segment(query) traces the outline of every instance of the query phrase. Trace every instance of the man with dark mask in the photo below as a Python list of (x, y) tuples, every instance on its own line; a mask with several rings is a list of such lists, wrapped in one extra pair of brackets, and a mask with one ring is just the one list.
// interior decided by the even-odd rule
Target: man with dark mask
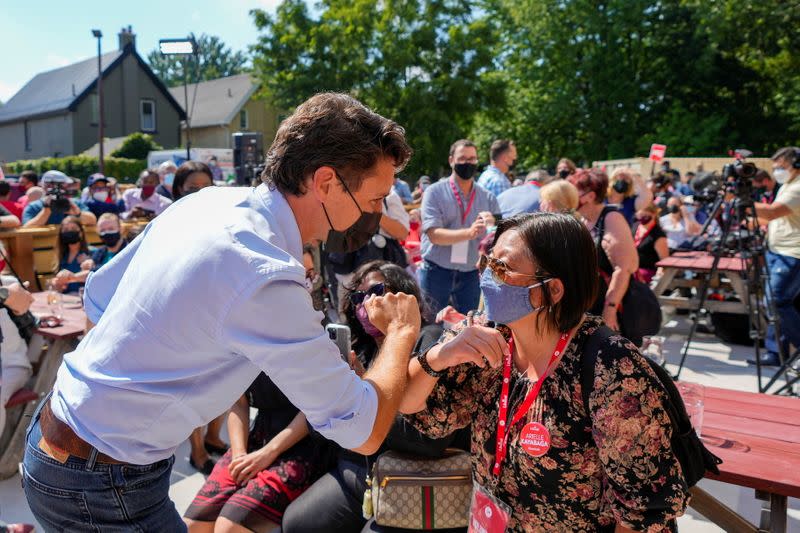
[(515, 167), (517, 158), (517, 150), (513, 141), (506, 139), (501, 139), (493, 142), (490, 149), (490, 164), (478, 179), (477, 183), (497, 197), (503, 192), (511, 188), (511, 182), (508, 175)]
[(494, 214), (500, 213), (500, 207), (494, 195), (473, 181), (477, 169), (478, 157), (475, 144), (468, 140), (458, 140), (451, 146), (449, 160), (452, 170), (451, 175), (430, 186), (425, 192), (422, 205), (422, 233), (421, 252), (423, 259), (421, 274), (421, 288), (424, 296), (432, 301), (437, 312), (451, 303), (460, 312), (465, 313), (477, 307), (480, 295), (478, 267), (478, 243), (495, 224)]
[[(396, 293), (365, 300), (370, 322), (384, 333), (386, 341), (371, 368), (361, 379), (349, 367), (321, 325), (322, 314), (314, 310), (305, 283), (303, 245), (324, 243), (330, 251), (351, 251), (360, 247), (378, 230), (384, 198), (390, 193), (395, 174), (412, 156), (402, 128), (345, 94), (326, 93), (313, 96), (283, 121), (268, 152), (260, 187), (209, 189), (182, 199), (164, 212), (109, 263), (88, 277), (83, 302), (93, 327), (73, 353), (65, 355), (52, 392), (33, 414), (23, 466), (26, 497), (35, 517), (45, 530), (75, 529), (165, 531), (187, 530), (167, 492), (175, 450), (193, 431), (228, 410), (262, 370), (305, 415), (310, 427), (344, 447), (366, 455), (376, 452), (392, 424), (405, 389), (407, 365), (420, 329), (419, 304), (413, 296)], [(75, 497), (53, 499), (52, 490)]]

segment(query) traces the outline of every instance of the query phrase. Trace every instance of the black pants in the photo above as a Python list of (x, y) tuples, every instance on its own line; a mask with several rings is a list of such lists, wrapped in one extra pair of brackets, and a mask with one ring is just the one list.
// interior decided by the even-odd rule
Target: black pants
[[(354, 461), (348, 458), (340, 457), (336, 467), (324, 475), (288, 507), (283, 518), (282, 533), (378, 533), (400, 533), (408, 530), (375, 525), (374, 519), (367, 520), (363, 518), (362, 511), (363, 496), (366, 489), (367, 464), (365, 459), (361, 461)], [(465, 533), (467, 528), (437, 530), (446, 533)]]

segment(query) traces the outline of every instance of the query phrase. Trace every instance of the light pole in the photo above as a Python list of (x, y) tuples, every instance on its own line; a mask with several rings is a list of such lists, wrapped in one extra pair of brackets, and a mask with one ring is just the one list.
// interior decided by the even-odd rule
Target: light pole
[(190, 108), (188, 100), (188, 70), (189, 58), (185, 56), (193, 55), (197, 58), (197, 44), (192, 35), (182, 39), (161, 39), (159, 42), (160, 53), (165, 56), (183, 56), (184, 97), (186, 118), (187, 160), (191, 160), (191, 124), (190, 120), (191, 116)]
[(99, 172), (104, 175), (104, 123), (103, 100), (102, 66), (101, 63), (101, 44), (102, 32), (98, 29), (93, 29), (92, 34), (97, 40), (97, 56), (98, 74), (97, 78), (98, 106), (98, 116), (99, 126), (98, 130), (99, 144)]

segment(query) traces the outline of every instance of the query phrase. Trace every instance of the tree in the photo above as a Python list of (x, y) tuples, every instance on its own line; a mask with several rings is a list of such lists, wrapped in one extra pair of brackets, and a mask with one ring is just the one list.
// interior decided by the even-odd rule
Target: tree
[(162, 81), (169, 87), (182, 85), (184, 81), (184, 66), (188, 67), (187, 78), (189, 83), (194, 83), (216, 79), (243, 73), (247, 71), (248, 56), (242, 51), (233, 52), (230, 48), (225, 46), (219, 37), (202, 34), (197, 39), (198, 56), (196, 66), (191, 56), (163, 56), (158, 49), (150, 52), (147, 57), (149, 65)]
[(502, 104), (503, 93), (492, 73), (494, 69), (493, 44), (497, 34), (492, 20), (485, 15), (477, 14), (471, 3), (461, 0), (322, 0), (315, 15), (310, 15), (304, 0), (283, 0), (273, 17), (258, 9), (251, 12), (261, 35), (253, 50), (254, 71), (262, 83), (262, 94), (279, 107), (291, 109), (313, 94), (327, 90), (349, 92), (377, 111), (404, 126), (415, 154), (409, 166), (409, 174), (438, 173), (445, 167), (450, 144), (468, 133), (478, 109)]
[(139, 132), (135, 132), (125, 138), (119, 148), (114, 151), (110, 154), (112, 157), (142, 160), (147, 158), (150, 151), (159, 150), (164, 148), (156, 143), (151, 135)]

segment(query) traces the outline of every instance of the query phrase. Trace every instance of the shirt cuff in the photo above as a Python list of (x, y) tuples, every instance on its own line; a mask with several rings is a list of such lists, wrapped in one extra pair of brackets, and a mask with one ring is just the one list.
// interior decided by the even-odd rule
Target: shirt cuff
[(377, 394), (374, 388), (369, 382), (363, 381), (364, 390), (360, 404), (355, 410), (341, 417), (329, 418), (325, 423), (319, 424), (309, 421), (311, 427), (325, 437), (335, 442), (345, 449), (354, 449), (363, 445), (369, 438), (373, 430), (377, 415), (378, 401)]

